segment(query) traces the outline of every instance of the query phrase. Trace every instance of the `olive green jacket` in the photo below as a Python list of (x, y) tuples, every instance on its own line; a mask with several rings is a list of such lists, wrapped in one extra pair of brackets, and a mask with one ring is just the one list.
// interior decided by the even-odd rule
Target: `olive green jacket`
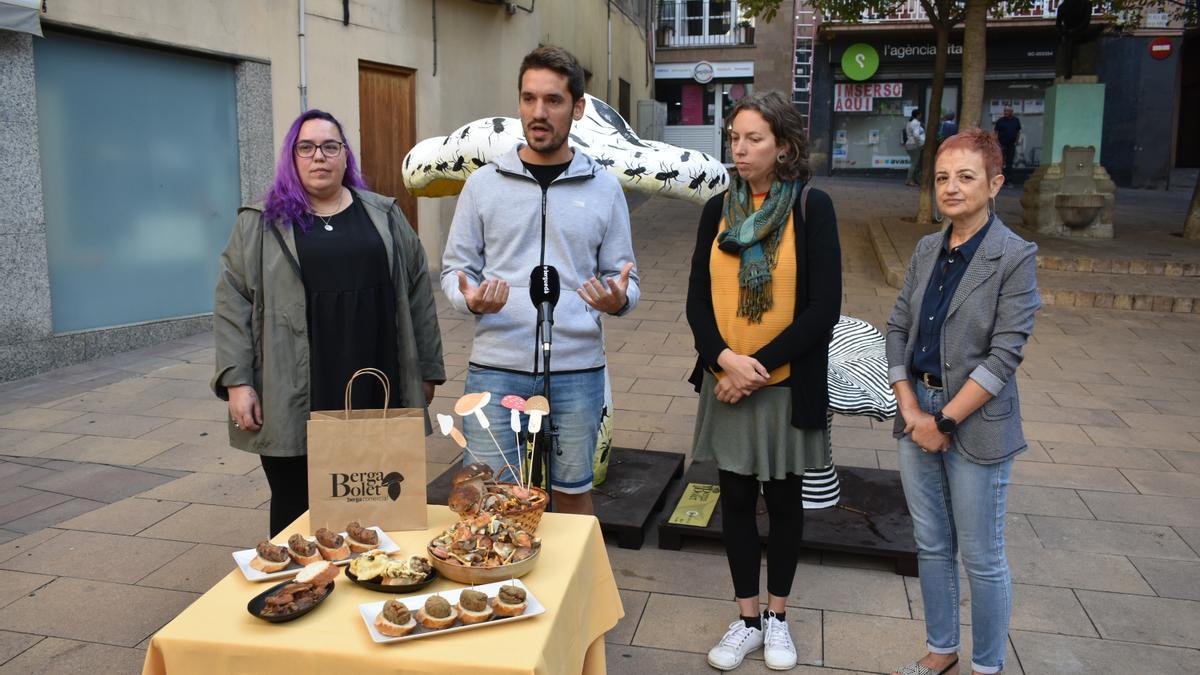
[[(245, 451), (273, 457), (301, 456), (307, 454), (306, 423), (310, 413), (309, 343), (307, 331), (306, 294), (300, 275), (293, 228), (274, 221), (264, 228), (261, 205), (240, 208), (236, 224), (221, 258), (213, 311), (215, 346), (215, 372), (210, 385), (219, 398), (228, 400), (228, 387), (251, 384), (259, 394), (263, 410), (263, 426), (257, 433), (235, 428), (229, 421), (229, 444)], [(391, 401), (391, 407), (425, 408), (422, 381), (445, 382), (445, 373), (441, 339), (425, 253), (417, 237), (393, 199), (362, 190), (355, 190), (384, 244), (395, 289), (401, 401)], [(426, 434), (432, 431), (426, 410)]]

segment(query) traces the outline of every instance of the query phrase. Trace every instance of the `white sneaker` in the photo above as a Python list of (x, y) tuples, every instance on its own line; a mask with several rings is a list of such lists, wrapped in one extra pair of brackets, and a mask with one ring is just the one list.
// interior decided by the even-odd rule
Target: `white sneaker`
[(797, 665), (797, 653), (786, 622), (779, 620), (773, 612), (768, 612), (764, 619), (765, 644), (764, 657), (766, 666), (773, 670), (789, 670)]
[(731, 623), (728, 630), (718, 643), (708, 653), (707, 661), (710, 665), (719, 670), (726, 671), (731, 670), (739, 666), (746, 655), (754, 651), (763, 645), (764, 639), (763, 630), (746, 626), (744, 621), (740, 618)]

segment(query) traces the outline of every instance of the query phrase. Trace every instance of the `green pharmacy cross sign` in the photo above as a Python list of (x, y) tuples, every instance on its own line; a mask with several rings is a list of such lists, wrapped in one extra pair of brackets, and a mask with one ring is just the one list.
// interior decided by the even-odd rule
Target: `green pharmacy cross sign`
[(856, 43), (848, 48), (844, 53), (841, 60), (842, 70), (849, 79), (857, 81), (867, 80), (877, 72), (880, 60), (878, 52), (872, 45), (865, 43)]

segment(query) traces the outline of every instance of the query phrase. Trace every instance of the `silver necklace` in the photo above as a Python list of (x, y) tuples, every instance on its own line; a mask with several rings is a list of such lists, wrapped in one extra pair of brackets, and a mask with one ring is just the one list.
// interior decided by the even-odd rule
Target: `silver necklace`
[(334, 229), (330, 222), (332, 218), (341, 210), (342, 193), (339, 191), (339, 200), (333, 212), (327, 217), (320, 214), (314, 210), (310, 210), (310, 212), (324, 223), (324, 230), (332, 232)]

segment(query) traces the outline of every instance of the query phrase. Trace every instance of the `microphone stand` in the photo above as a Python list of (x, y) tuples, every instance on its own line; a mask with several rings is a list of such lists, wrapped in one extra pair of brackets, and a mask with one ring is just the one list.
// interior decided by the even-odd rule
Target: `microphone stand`
[(551, 478), (551, 470), (552, 456), (558, 452), (558, 432), (553, 422), (555, 408), (551, 399), (550, 375), (551, 349), (551, 342), (541, 333), (544, 319), (542, 308), (539, 304), (538, 311), (537, 345), (542, 357), (543, 389), (543, 395), (549, 403), (550, 413), (546, 415), (542, 422), (541, 441), (540, 445), (535, 442), (534, 466), (542, 468), (546, 477), (547, 493), (547, 511), (554, 511), (554, 499)]

